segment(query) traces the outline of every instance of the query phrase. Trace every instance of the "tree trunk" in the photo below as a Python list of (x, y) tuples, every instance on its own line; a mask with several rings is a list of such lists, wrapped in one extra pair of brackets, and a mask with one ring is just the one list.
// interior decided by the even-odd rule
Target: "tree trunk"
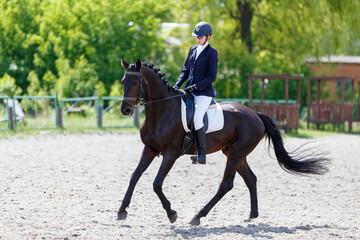
[(239, 13), (239, 15), (230, 13), (233, 18), (239, 21), (241, 28), (241, 39), (246, 45), (250, 53), (252, 52), (252, 48), (251, 29), (251, 23), (253, 16), (253, 10), (249, 1), (245, 0), (237, 0), (236, 3), (237, 8)]

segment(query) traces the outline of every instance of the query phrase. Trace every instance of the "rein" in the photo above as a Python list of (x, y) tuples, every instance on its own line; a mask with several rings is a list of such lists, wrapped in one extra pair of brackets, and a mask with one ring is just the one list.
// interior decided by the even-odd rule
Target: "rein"
[[(174, 98), (184, 96), (182, 95), (186, 95), (186, 93), (184, 93), (177, 95), (159, 99), (154, 100), (145, 102), (142, 96), (144, 93), (143, 82), (142, 73), (140, 69), (140, 72), (126, 72), (125, 75), (137, 76), (140, 84), (140, 87), (138, 97), (123, 97), (123, 102), (124, 102), (130, 106), (131, 108), (135, 108), (139, 103), (140, 106), (149, 104), (157, 102), (163, 101)], [(137, 102), (134, 104), (129, 103), (128, 100), (133, 100)]]
[(164, 98), (153, 100), (152, 101), (144, 102), (140, 103), (140, 105), (144, 105), (156, 102), (158, 102), (174, 98), (179, 97), (186, 95), (186, 93), (182, 93), (182, 94), (177, 95)]

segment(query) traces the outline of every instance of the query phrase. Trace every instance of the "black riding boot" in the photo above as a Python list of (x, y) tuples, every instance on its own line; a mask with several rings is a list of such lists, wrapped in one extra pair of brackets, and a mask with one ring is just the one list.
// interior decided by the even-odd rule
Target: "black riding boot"
[(190, 156), (191, 161), (192, 159), (192, 164), (197, 164), (198, 162), (197, 156), (197, 152), (195, 152), (194, 155)]
[(196, 135), (198, 152), (197, 156), (197, 160), (199, 164), (206, 164), (206, 135), (205, 128), (203, 127), (198, 130), (195, 131)]

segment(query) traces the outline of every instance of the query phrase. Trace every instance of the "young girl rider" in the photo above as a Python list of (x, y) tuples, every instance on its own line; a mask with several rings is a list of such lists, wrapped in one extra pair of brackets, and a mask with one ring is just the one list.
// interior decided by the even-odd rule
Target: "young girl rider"
[(194, 28), (192, 35), (196, 38), (197, 45), (191, 46), (182, 71), (178, 80), (175, 85), (175, 88), (180, 88), (183, 83), (187, 80), (185, 88), (185, 92), (190, 93), (194, 96), (195, 109), (194, 120), (195, 133), (197, 144), (197, 156), (192, 163), (206, 164), (206, 134), (203, 123), (204, 116), (212, 100), (217, 94), (212, 84), (215, 80), (217, 75), (218, 59), (217, 51), (208, 44), (212, 34), (212, 28), (210, 24), (206, 22), (199, 22)]

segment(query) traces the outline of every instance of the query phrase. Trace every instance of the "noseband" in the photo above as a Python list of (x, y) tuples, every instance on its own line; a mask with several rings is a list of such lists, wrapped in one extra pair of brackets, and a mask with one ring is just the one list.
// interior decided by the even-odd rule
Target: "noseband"
[[(134, 98), (135, 97), (123, 97), (123, 102), (124, 102), (129, 105), (132, 109), (134, 109), (136, 105), (143, 101), (143, 96), (142, 96), (144, 91), (143, 86), (143, 82), (141, 69), (140, 68), (140, 72), (125, 72), (125, 75), (132, 76), (137, 76), (137, 78), (139, 81), (140, 86), (138, 94), (138, 97)], [(133, 100), (137, 103), (133, 104), (129, 103), (128, 100)]]

